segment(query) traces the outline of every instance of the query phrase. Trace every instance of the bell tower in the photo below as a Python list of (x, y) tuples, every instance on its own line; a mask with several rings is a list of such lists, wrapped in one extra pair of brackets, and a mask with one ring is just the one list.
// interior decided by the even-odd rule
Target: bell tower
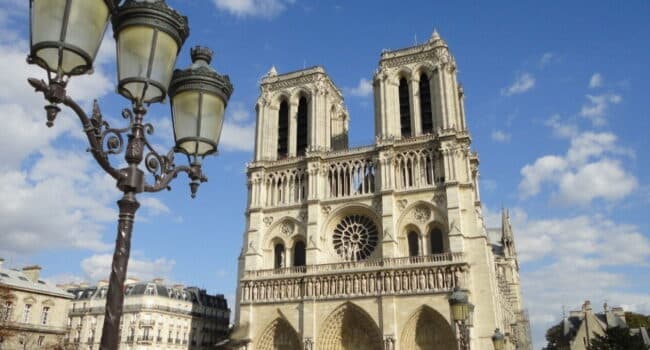
[(303, 156), (309, 151), (324, 151), (347, 148), (348, 113), (344, 103), (342, 94), (325, 72), (322, 67), (314, 67), (279, 75), (273, 66), (262, 79), (260, 86), (261, 94), (256, 104), (257, 120), (255, 160), (275, 160)]
[(435, 30), (429, 40), (424, 44), (399, 50), (382, 52), (378, 68), (374, 75), (375, 115), (376, 132), (378, 139), (392, 139), (407, 138), (449, 130), (466, 131), (463, 97), (463, 90), (457, 81), (456, 72), (456, 63), (446, 43)]

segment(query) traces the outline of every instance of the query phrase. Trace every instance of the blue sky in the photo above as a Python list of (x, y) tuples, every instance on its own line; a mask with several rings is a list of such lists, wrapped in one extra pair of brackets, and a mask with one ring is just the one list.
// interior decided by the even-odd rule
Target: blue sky
[[(562, 307), (576, 308), (587, 298), (599, 307), (604, 301), (650, 314), (650, 222), (648, 215), (650, 192), (648, 92), (650, 88), (649, 2), (643, 1), (589, 1), (537, 3), (529, 2), (429, 2), (403, 1), (169, 0), (169, 4), (190, 18), (191, 35), (179, 56), (178, 67), (189, 64), (189, 48), (197, 44), (209, 46), (217, 53), (212, 65), (230, 75), (236, 89), (228, 109), (220, 155), (204, 162), (209, 181), (201, 186), (197, 199), (191, 200), (185, 177), (175, 180), (172, 192), (142, 195), (132, 246), (131, 272), (143, 278), (158, 276), (233, 296), (236, 276), (236, 259), (241, 247), (246, 202), (245, 163), (252, 158), (254, 104), (258, 94), (258, 81), (274, 64), (280, 72), (321, 64), (343, 91), (351, 117), (350, 138), (353, 145), (370, 144), (373, 139), (372, 97), (368, 85), (382, 49), (396, 49), (426, 40), (436, 27), (454, 53), (466, 95), (466, 112), (475, 150), (480, 153), (481, 194), (489, 223), (496, 224), (500, 206), (511, 208), (520, 260), (525, 302), (530, 310), (536, 348), (542, 347), (544, 330), (561, 317)], [(0, 130), (0, 242), (0, 254), (12, 268), (35, 263), (44, 266), (43, 275), (54, 281), (92, 281), (106, 277), (114, 239), (117, 192), (86, 152), (78, 123), (69, 112), (61, 115), (52, 129), (45, 128), (42, 99), (25, 84), (26, 76), (43, 76), (37, 68), (26, 66), (28, 9), (26, 0), (0, 0), (0, 113), (4, 126)], [(87, 106), (98, 96), (104, 113), (119, 126), (118, 112), (129, 104), (115, 93), (114, 43), (109, 32), (99, 54), (95, 75), (74, 78), (69, 92)], [(168, 104), (152, 107), (147, 118), (157, 127), (153, 140), (162, 150), (172, 146)]]

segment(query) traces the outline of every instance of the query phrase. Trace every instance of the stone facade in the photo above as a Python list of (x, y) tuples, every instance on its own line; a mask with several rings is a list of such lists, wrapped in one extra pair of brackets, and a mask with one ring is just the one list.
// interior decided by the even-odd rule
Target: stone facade
[(239, 261), (236, 324), (239, 328), (235, 341), (247, 350), (286, 349), (340, 349), (371, 350), (456, 349), (457, 330), (451, 319), (448, 297), (455, 288), (466, 289), (475, 308), (470, 336), (471, 349), (492, 349), (491, 337), (496, 327), (509, 335), (508, 349), (529, 349), (517, 332), (522, 306), (514, 239), (506, 212), (496, 239), (491, 242), (484, 225), (478, 183), (478, 155), (470, 150), (471, 139), (466, 124), (462, 89), (456, 79), (456, 63), (445, 43), (436, 32), (425, 44), (382, 53), (374, 78), (375, 124), (376, 143), (367, 147), (348, 148), (348, 115), (340, 92), (321, 66), (279, 75), (273, 67), (261, 82), (261, 94), (256, 105), (257, 119), (255, 158), (247, 167), (249, 195), (243, 246)]
[[(203, 290), (193, 287), (185, 287), (181, 285), (165, 285), (161, 279), (148, 282), (141, 282), (127, 279), (124, 304), (124, 312), (121, 323), (120, 350), (167, 349), (172, 350), (189, 349), (194, 350), (214, 348), (215, 344), (226, 337), (228, 330), (230, 311), (223, 295), (209, 295)], [(101, 282), (96, 286), (68, 286), (68, 290), (74, 297), (70, 304), (67, 324), (70, 330), (66, 342), (76, 349), (89, 350), (99, 349), (106, 303), (107, 283)]]
[(12, 296), (9, 300), (0, 300), (0, 327), (12, 335), (0, 340), (0, 349), (43, 349), (61, 344), (67, 331), (66, 324), (66, 316), (68, 305), (72, 295), (44, 281), (39, 278), (41, 268), (37, 266), (26, 267), (21, 270), (7, 269), (2, 268), (3, 259), (0, 259), (0, 287), (7, 288)]

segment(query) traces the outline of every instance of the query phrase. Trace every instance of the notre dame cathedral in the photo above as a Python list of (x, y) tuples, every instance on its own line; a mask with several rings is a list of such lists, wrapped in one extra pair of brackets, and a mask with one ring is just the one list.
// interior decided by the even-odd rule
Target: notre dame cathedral
[[(420, 45), (382, 53), (373, 79), (376, 144), (354, 148), (348, 148), (348, 115), (341, 92), (320, 66), (282, 74), (272, 68), (261, 82), (261, 93), (256, 106), (257, 118), (254, 160), (248, 164), (248, 203), (242, 253), (239, 258), (236, 321), (240, 350), (377, 350), (458, 349), (460, 338), (475, 350), (493, 349), (492, 337), (498, 327), (506, 337), (506, 349), (530, 349), (528, 322), (523, 309), (514, 239), (507, 212), (503, 213), (502, 228), (488, 231), (483, 221), (478, 179), (479, 156), (470, 150), (471, 141), (464, 109), (463, 90), (457, 80), (457, 65), (445, 42), (435, 31), (428, 41)], [(449, 296), (456, 290), (464, 290), (473, 307), (466, 322), (460, 328), (453, 319)]]

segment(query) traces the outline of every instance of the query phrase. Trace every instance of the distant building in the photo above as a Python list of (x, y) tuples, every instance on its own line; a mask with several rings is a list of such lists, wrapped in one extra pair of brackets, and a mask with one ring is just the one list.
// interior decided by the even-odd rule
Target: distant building
[(3, 300), (0, 306), (0, 326), (12, 335), (0, 340), (0, 349), (29, 349), (44, 348), (61, 343), (66, 333), (66, 319), (68, 304), (72, 295), (38, 278), (42, 267), (36, 266), (25, 267), (21, 270), (7, 269), (3, 268), (3, 259), (0, 259), (0, 287), (6, 287), (13, 296), (12, 300)]
[[(620, 307), (609, 308), (605, 303), (603, 313), (593, 313), (592, 307), (590, 301), (585, 301), (581, 309), (577, 311), (571, 311), (569, 315), (564, 317), (562, 321), (561, 326), (563, 341), (563, 349), (570, 350), (587, 350), (590, 343), (597, 336), (602, 336), (608, 328), (615, 327), (621, 327), (628, 328), (624, 310)], [(643, 327), (641, 328), (630, 329), (630, 333), (634, 335), (640, 335), (646, 345), (650, 345), (650, 340), (647, 329)]]
[[(164, 285), (162, 279), (155, 279), (150, 282), (140, 282), (136, 280), (127, 280), (124, 303), (124, 313), (121, 321), (120, 350), (157, 349), (213, 349), (216, 343), (227, 335), (230, 315), (226, 300), (223, 295), (209, 295), (205, 290), (194, 287), (185, 287), (181, 285)], [(80, 285), (66, 288), (74, 296), (69, 309), (68, 325), (71, 331), (66, 341), (77, 349), (90, 350), (99, 349), (103, 323), (108, 286), (106, 282), (101, 282), (96, 286)]]

